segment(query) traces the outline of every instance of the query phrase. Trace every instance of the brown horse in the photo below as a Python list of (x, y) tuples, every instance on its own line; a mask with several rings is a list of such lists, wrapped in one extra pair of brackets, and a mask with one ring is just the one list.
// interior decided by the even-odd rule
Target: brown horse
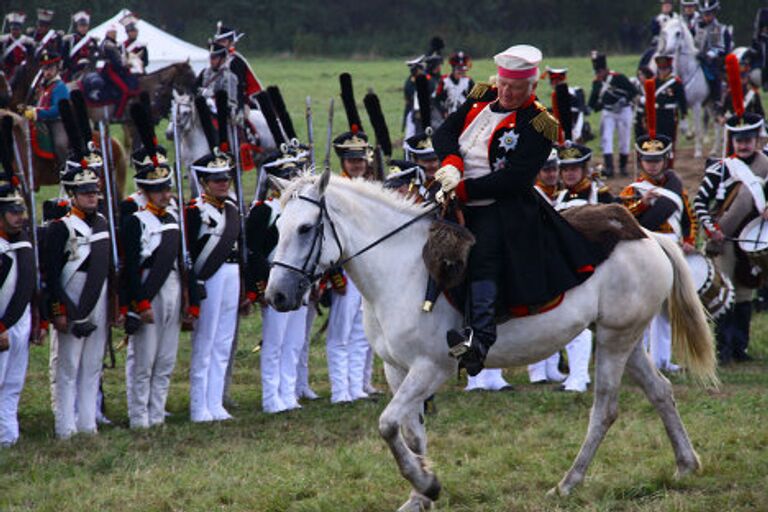
[[(59, 184), (59, 172), (62, 163), (52, 159), (43, 158), (31, 151), (32, 157), (32, 166), (34, 173), (35, 191), (39, 191), (39, 186), (54, 185)], [(27, 137), (28, 125), (24, 118), (10, 110), (0, 109), (0, 117), (9, 116), (13, 119), (14, 139), (16, 144), (17, 154), (23, 168), (29, 169), (28, 160), (30, 139)], [(127, 171), (127, 160), (126, 151), (117, 139), (111, 136), (111, 153), (112, 157), (109, 163), (110, 171), (115, 178), (119, 197), (122, 198)], [(99, 139), (98, 132), (93, 132), (93, 139), (98, 147)]]

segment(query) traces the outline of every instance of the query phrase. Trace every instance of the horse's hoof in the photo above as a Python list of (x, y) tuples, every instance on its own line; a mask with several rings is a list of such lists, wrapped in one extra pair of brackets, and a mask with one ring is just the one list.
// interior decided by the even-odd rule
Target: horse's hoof
[(425, 497), (432, 501), (437, 501), (438, 498), (441, 491), (441, 484), (435, 474), (431, 474), (431, 479), (430, 483), (426, 489), (422, 493)]
[(699, 473), (702, 471), (702, 465), (697, 455), (694, 460), (687, 463), (679, 464), (673, 478), (676, 480), (679, 480), (691, 475)]
[(421, 512), (433, 510), (433, 501), (425, 496), (413, 491), (408, 501), (405, 502), (401, 507), (397, 509), (397, 512)]
[(546, 495), (547, 498), (551, 498), (566, 497), (570, 495), (570, 491), (564, 487), (559, 483), (556, 487), (554, 487), (547, 492)]

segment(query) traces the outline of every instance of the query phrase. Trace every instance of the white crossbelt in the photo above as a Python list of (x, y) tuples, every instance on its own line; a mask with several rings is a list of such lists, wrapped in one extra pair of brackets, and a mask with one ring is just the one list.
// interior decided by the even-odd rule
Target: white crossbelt
[(737, 158), (729, 157), (724, 161), (731, 175), (735, 180), (743, 183), (749, 190), (753, 198), (754, 204), (758, 212), (763, 212), (766, 207), (766, 201), (763, 189), (764, 184), (764, 180), (754, 174), (747, 164)]

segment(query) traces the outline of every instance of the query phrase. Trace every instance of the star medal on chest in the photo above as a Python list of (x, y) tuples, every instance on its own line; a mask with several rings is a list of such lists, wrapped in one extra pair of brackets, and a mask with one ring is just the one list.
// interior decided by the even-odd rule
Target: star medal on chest
[(514, 131), (514, 129), (510, 129), (502, 134), (499, 144), (501, 149), (506, 152), (510, 152), (515, 150), (517, 146), (519, 138), (519, 134)]

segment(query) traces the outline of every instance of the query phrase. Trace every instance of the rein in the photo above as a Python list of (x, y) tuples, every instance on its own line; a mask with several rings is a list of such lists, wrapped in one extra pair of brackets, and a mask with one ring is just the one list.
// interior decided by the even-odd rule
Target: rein
[[(315, 234), (308, 254), (300, 268), (280, 261), (273, 261), (270, 265), (284, 268), (300, 274), (311, 284), (320, 280), (325, 272), (318, 273), (317, 269), (322, 252), (324, 237), (324, 218), (328, 220), (334, 240), (340, 255), (343, 254), (343, 248), (334, 223), (327, 209), (324, 196), (319, 200), (303, 195), (296, 195), (297, 198), (315, 205), (321, 210), (315, 225)], [(329, 268), (340, 268), (348, 262), (372, 249), (392, 237), (403, 231), (420, 220), (430, 215), (439, 208), (439, 204), (435, 203), (423, 212), (365, 246), (346, 258), (340, 259), (332, 264)]]

